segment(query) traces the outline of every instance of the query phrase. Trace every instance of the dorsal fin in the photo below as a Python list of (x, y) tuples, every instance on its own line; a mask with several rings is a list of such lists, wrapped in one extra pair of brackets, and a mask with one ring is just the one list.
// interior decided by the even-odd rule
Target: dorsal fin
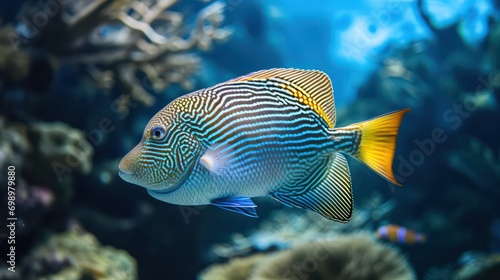
[(335, 126), (336, 120), (333, 91), (330, 79), (325, 73), (317, 70), (302, 70), (296, 69), (274, 68), (276, 69), (263, 70), (255, 72), (233, 79), (227, 82), (235, 82), (261, 80), (272, 80), (278, 82), (279, 86), (286, 89), (292, 95), (298, 98), (300, 102), (307, 105), (324, 119), (332, 129)]

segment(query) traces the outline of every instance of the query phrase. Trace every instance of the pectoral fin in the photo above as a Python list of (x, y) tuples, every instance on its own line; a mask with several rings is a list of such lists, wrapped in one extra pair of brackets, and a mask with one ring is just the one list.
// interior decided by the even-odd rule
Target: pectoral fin
[[(325, 162), (316, 166), (304, 183), (301, 191), (292, 191), (285, 188), (271, 194), (272, 197), (289, 206), (307, 209), (314, 211), (322, 215), (328, 219), (344, 223), (348, 222), (351, 218), (353, 210), (353, 203), (352, 192), (349, 168), (345, 157), (339, 153), (335, 153), (325, 160)], [(327, 169), (325, 175), (325, 167)]]
[(236, 197), (232, 197), (215, 199), (211, 201), (211, 204), (228, 211), (239, 213), (254, 218), (258, 218), (255, 207), (257, 207), (250, 198), (241, 196)]
[(213, 174), (218, 175), (224, 172), (228, 168), (229, 162), (232, 157), (232, 152), (230, 148), (223, 144), (214, 144), (207, 149), (201, 157), (200, 160), (201, 165)]

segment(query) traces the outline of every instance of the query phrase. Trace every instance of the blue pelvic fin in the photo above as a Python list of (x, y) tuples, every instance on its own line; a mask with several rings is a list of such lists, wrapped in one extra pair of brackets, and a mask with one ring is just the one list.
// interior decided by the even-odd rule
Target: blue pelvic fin
[(219, 198), (211, 201), (211, 204), (220, 208), (233, 212), (239, 213), (254, 218), (258, 218), (255, 207), (257, 207), (250, 198), (241, 196), (235, 197)]
[(271, 194), (273, 198), (288, 206), (312, 210), (324, 216), (325, 218), (336, 221), (346, 223), (351, 219), (353, 210), (353, 201), (349, 168), (344, 156), (338, 153), (334, 153), (313, 168), (310, 175), (298, 186), (283, 188)]

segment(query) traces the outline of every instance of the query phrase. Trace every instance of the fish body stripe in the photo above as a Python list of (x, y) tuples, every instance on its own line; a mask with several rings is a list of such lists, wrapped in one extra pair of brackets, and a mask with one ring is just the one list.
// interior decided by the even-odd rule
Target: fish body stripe
[[(209, 88), (212, 93), (219, 96), (218, 100), (207, 100), (206, 103), (219, 103), (210, 105), (214, 109), (201, 118), (199, 123), (192, 128), (199, 138), (205, 139), (209, 144), (222, 143), (230, 143), (233, 153), (232, 158), (237, 167), (244, 167), (255, 155), (267, 150), (286, 150), (293, 151), (298, 154), (313, 154), (319, 150), (331, 148), (332, 144), (328, 140), (328, 134), (323, 120), (306, 106), (281, 88), (273, 85), (273, 83), (249, 82), (225, 85)], [(205, 94), (200, 92), (201, 97)]]
[(335, 144), (335, 150), (354, 156), (358, 153), (361, 140), (361, 131), (357, 126), (350, 127), (339, 129), (335, 129), (332, 133), (332, 137)]
[[(276, 189), (290, 185), (297, 185), (310, 171), (311, 165), (316, 163), (317, 159), (334, 150), (334, 144), (331, 140), (329, 125), (315, 103), (307, 98), (298, 94), (290, 94), (290, 89), (282, 86), (279, 81), (245, 81), (218, 85), (180, 98), (157, 114), (160, 120), (168, 119), (166, 131), (180, 130), (186, 125), (192, 137), (199, 140), (206, 147), (220, 143), (227, 145), (230, 151), (228, 152), (232, 175), (236, 179), (239, 174), (253, 174), (252, 180), (261, 188), (251, 193), (265, 195), (272, 192), (271, 185)], [(149, 157), (162, 158), (162, 148), (179, 146), (178, 138), (168, 137), (158, 144), (149, 146), (153, 152)], [(310, 184), (318, 184), (324, 175), (324, 165), (316, 167), (320, 175), (311, 177)], [(194, 185), (206, 185), (201, 176), (193, 176), (189, 181)], [(172, 161), (181, 168), (183, 168), (180, 158), (176, 157)], [(253, 186), (242, 184), (235, 192)], [(277, 171), (259, 170), (264, 165), (269, 169)]]
[(401, 227), (397, 229), (397, 242), (399, 242), (401, 244), (405, 244), (407, 241), (407, 230), (405, 228)]
[[(299, 150), (303, 153), (311, 155), (317, 150), (330, 147), (332, 143), (325, 143), (325, 131), (322, 127), (322, 117), (313, 114), (307, 104), (303, 104), (277, 83), (247, 82), (233, 84), (224, 84), (201, 91), (190, 97), (195, 101), (182, 100), (175, 108), (190, 108), (196, 107), (188, 105), (192, 103), (198, 105), (197, 114), (190, 114), (191, 118), (187, 120), (185, 114), (178, 117), (179, 122), (185, 121), (196, 122), (191, 128), (197, 138), (204, 139), (208, 144), (233, 142), (233, 161), (245, 164), (245, 158), (256, 155), (251, 150), (284, 148), (288, 146), (298, 154)], [(163, 145), (166, 146), (176, 145), (174, 140)], [(161, 148), (157, 151), (161, 153)]]
[(406, 229), (406, 228), (394, 225), (387, 225), (378, 228), (376, 232), (379, 238), (385, 239), (390, 241), (394, 243), (405, 244), (413, 244), (417, 242), (425, 242), (425, 237), (423, 234), (417, 233), (411, 230)]

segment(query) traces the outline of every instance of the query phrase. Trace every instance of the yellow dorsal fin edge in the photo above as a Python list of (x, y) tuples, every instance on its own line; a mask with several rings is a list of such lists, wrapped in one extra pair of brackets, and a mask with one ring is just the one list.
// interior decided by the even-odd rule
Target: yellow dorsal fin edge
[(336, 118), (332, 85), (329, 76), (322, 72), (317, 70), (307, 70), (279, 68), (264, 70), (251, 73), (247, 75), (236, 78), (227, 82), (235, 82), (259, 80), (276, 80), (282, 88), (286, 89), (290, 94), (294, 96), (302, 103), (306, 105), (323, 118), (330, 128), (334, 127), (336, 122)]

